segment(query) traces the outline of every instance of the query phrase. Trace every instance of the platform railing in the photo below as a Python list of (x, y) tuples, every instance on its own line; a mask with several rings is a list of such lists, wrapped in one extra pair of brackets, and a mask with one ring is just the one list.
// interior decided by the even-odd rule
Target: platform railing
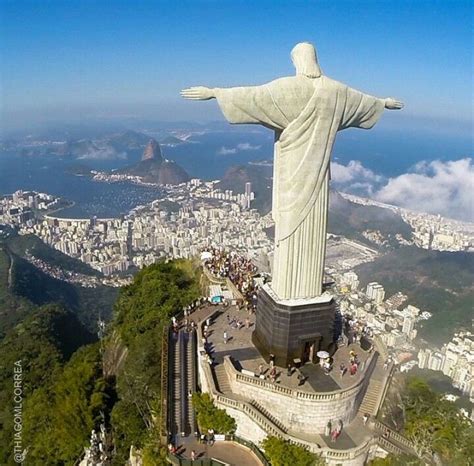
[(359, 390), (361, 385), (366, 383), (367, 379), (363, 374), (371, 373), (375, 365), (378, 356), (377, 353), (372, 353), (366, 363), (364, 370), (359, 378), (359, 380), (349, 387), (329, 392), (324, 392), (314, 393), (277, 385), (257, 377), (253, 377), (249, 375), (243, 374), (236, 369), (229, 356), (224, 356), (224, 365), (226, 372), (229, 377), (233, 378), (238, 382), (260, 387), (270, 391), (285, 395), (286, 396), (303, 400), (314, 401), (321, 401), (342, 400), (350, 397)]

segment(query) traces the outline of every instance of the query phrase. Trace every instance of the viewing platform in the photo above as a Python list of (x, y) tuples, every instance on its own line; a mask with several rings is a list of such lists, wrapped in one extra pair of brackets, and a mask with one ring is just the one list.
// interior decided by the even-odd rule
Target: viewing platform
[[(252, 374), (260, 380), (270, 382), (270, 366), (263, 358), (253, 344), (251, 337), (255, 327), (255, 314), (239, 309), (235, 306), (230, 306), (226, 308), (220, 307), (220, 312), (215, 315), (212, 325), (209, 330), (208, 342), (212, 351), (215, 365), (223, 364), (225, 356), (229, 356), (236, 369), (247, 376)], [(357, 383), (363, 376), (364, 370), (371, 354), (365, 351), (357, 344), (352, 344), (338, 349), (331, 359), (332, 370), (327, 375), (319, 364), (304, 364), (296, 362), (292, 368), (291, 375), (288, 375), (288, 368), (276, 367), (276, 379), (274, 385), (304, 392), (313, 393), (330, 392), (348, 388)], [(356, 374), (351, 376), (349, 371), (351, 351), (355, 353), (359, 361), (359, 368)], [(242, 325), (238, 328), (228, 323), (234, 320), (240, 321)], [(340, 370), (341, 363), (345, 366), (346, 370), (343, 376)], [(264, 378), (260, 378), (260, 366), (262, 366)], [(303, 384), (298, 378), (299, 372), (304, 378)], [(227, 335), (227, 342), (224, 341), (224, 331)], [(246, 319), (250, 320), (248, 329), (246, 325)]]

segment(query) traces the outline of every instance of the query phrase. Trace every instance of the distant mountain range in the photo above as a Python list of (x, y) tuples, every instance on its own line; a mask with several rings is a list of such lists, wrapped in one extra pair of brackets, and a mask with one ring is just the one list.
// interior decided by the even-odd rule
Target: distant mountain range
[(140, 161), (135, 165), (120, 170), (119, 173), (143, 177), (143, 181), (161, 184), (178, 184), (189, 181), (190, 177), (185, 170), (173, 161), (164, 158), (159, 143), (154, 139), (150, 139), (144, 150)]
[[(150, 141), (150, 136), (142, 133), (131, 130), (105, 135), (94, 138), (89, 138), (71, 139), (66, 142), (54, 142), (46, 145), (22, 147), (21, 154), (26, 156), (45, 155), (55, 155), (60, 157), (84, 160), (137, 160), (142, 152)], [(164, 135), (162, 141), (163, 145), (171, 147), (186, 143), (187, 142), (172, 135)]]

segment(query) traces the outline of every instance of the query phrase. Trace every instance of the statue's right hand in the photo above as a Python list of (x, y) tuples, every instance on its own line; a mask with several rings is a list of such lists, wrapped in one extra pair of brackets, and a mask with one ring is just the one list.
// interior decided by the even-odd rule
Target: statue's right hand
[(191, 100), (208, 100), (216, 97), (212, 89), (202, 86), (196, 86), (198, 87), (193, 87), (182, 90), (180, 93), (183, 98)]

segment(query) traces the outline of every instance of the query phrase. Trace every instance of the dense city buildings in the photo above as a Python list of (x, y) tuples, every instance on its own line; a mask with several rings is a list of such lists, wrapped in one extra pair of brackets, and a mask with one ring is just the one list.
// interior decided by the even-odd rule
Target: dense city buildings
[[(216, 188), (216, 183), (194, 179), (187, 183), (175, 186), (167, 186), (165, 197), (143, 206), (139, 206), (120, 218), (66, 219), (48, 213), (62, 205), (62, 200), (45, 193), (22, 191), (0, 198), (0, 223), (15, 227), (22, 234), (34, 234), (52, 247), (89, 265), (102, 273), (103, 277), (94, 277), (65, 271), (51, 266), (30, 254), (26, 259), (53, 277), (85, 286), (96, 286), (101, 283), (111, 286), (120, 286), (130, 281), (130, 271), (167, 258), (192, 258), (211, 248), (228, 251), (252, 261), (260, 272), (270, 273), (273, 244), (266, 231), (273, 225), (270, 215), (262, 216), (250, 206), (254, 198), (250, 183), (245, 186), (245, 193), (236, 195), (231, 191), (222, 191)], [(474, 357), (471, 334), (465, 331), (455, 335), (452, 341), (441, 349), (427, 348), (426, 343), (417, 341), (417, 325), (431, 316), (429, 309), (419, 309), (407, 303), (407, 296), (399, 291), (386, 299), (383, 284), (374, 281), (369, 283), (365, 290), (361, 290), (359, 276), (352, 270), (356, 265), (373, 260), (378, 256), (377, 251), (349, 239), (329, 234), (325, 282), (334, 284), (331, 289), (337, 301), (341, 313), (359, 327), (364, 328), (383, 342), (404, 371), (411, 369), (417, 365), (421, 368), (440, 371), (451, 378), (454, 386), (473, 399)], [(429, 218), (420, 214), (412, 214), (412, 227), (415, 218)]]
[(412, 243), (420, 248), (443, 251), (474, 251), (474, 227), (472, 224), (431, 214), (409, 210), (404, 208), (378, 202), (368, 198), (364, 198), (349, 194), (341, 193), (342, 196), (351, 202), (363, 205), (370, 205), (388, 209), (399, 214), (403, 219), (407, 223), (412, 227), (413, 231)]

